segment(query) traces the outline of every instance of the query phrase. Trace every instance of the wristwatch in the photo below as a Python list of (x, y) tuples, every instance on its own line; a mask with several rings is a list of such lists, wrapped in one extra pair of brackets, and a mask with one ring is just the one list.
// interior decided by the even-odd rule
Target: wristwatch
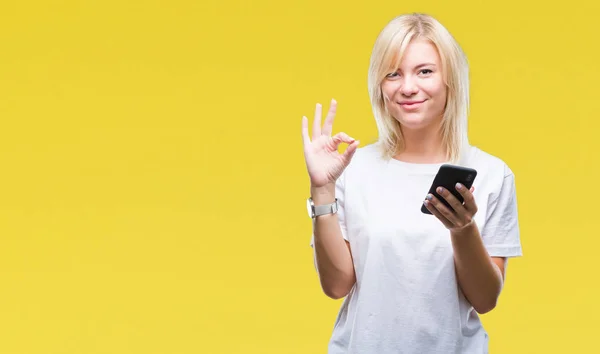
[(338, 209), (338, 199), (336, 198), (334, 202), (330, 204), (320, 205), (315, 206), (312, 198), (308, 198), (307, 202), (307, 206), (309, 217), (314, 219), (318, 216), (337, 213)]

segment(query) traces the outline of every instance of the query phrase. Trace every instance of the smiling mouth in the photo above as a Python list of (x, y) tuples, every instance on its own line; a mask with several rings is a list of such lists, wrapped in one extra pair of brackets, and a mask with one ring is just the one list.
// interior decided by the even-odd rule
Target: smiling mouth
[(419, 101), (407, 102), (399, 103), (400, 107), (402, 107), (402, 109), (409, 111), (413, 111), (419, 108), (426, 100), (421, 100), (423, 101)]
[(418, 105), (426, 101), (424, 100), (420, 101), (404, 102), (399, 102), (399, 103), (401, 106), (405, 106), (409, 107)]

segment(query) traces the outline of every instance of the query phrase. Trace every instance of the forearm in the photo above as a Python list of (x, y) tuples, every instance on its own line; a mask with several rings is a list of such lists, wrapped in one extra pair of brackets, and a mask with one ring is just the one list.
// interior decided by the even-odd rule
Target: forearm
[[(321, 285), (323, 290), (327, 296), (337, 299), (346, 296), (351, 289), (355, 282), (355, 275), (353, 263), (350, 250), (342, 235), (338, 219), (337, 214), (329, 214), (316, 217), (313, 227), (314, 237), (314, 242), (315, 262)], [(320, 205), (334, 202), (335, 198), (335, 194), (334, 189), (330, 188), (324, 189), (311, 189), (311, 195), (315, 204)]]
[(458, 281), (463, 293), (478, 313), (485, 313), (491, 311), (495, 306), (503, 285), (503, 278), (499, 268), (495, 265), (484, 246), (477, 225), (473, 222), (462, 230), (451, 233), (452, 244), (454, 251), (454, 258)]

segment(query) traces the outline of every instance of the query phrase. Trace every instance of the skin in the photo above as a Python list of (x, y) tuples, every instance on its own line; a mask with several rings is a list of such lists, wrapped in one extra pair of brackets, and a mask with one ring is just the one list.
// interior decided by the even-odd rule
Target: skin
[[(447, 88), (443, 81), (443, 74), (441, 68), (441, 61), (436, 49), (431, 43), (423, 40), (415, 40), (407, 48), (397, 71), (387, 74), (381, 86), (387, 110), (400, 123), (405, 145), (403, 152), (394, 157), (403, 161), (419, 163), (433, 163), (445, 161), (445, 152), (440, 131), (441, 121), (447, 97)], [(422, 102), (415, 105), (406, 105), (405, 102)]]
[[(408, 47), (398, 70), (387, 75), (381, 87), (388, 111), (400, 123), (405, 144), (403, 151), (393, 158), (407, 162), (422, 163), (435, 163), (445, 161), (446, 156), (440, 132), (441, 121), (447, 97), (447, 89), (444, 83), (439, 54), (430, 42), (423, 40), (415, 40)], [(465, 201), (462, 205), (447, 190), (440, 193), (453, 207), (448, 209), (432, 195), (424, 204), (441, 223), (450, 231), (459, 286), (477, 312), (486, 313), (495, 307), (504, 282), (506, 259), (489, 256), (484, 246), (477, 226), (473, 220), (478, 208), (471, 190), (461, 189)], [(316, 205), (331, 203), (335, 200), (335, 182), (350, 161), (359, 143), (345, 133), (331, 134), (337, 104), (333, 99), (323, 126), (321, 128), (321, 105), (317, 104), (313, 126), (312, 137), (309, 136), (308, 118), (302, 117), (302, 134), (305, 159), (311, 182), (311, 195)], [(329, 297), (337, 299), (346, 296), (356, 282), (350, 246), (342, 237), (336, 213), (316, 217), (314, 223), (315, 245), (314, 249), (315, 263), (323, 290)], [(342, 154), (338, 153), (338, 146), (343, 143), (350, 145)], [(408, 102), (418, 102), (411, 106)]]
[[(302, 123), (302, 136), (305, 160), (311, 183), (310, 193), (315, 205), (320, 205), (333, 203), (335, 199), (335, 182), (350, 161), (360, 143), (342, 132), (332, 136), (332, 128), (338, 102), (332, 100), (328, 114), (321, 128), (321, 104), (316, 104), (312, 138), (309, 136), (308, 119), (303, 116)], [(330, 298), (339, 299), (347, 295), (355, 283), (356, 279), (350, 245), (342, 236), (337, 214), (326, 214), (315, 218), (313, 227), (314, 237), (314, 254), (315, 264), (323, 292)], [(349, 144), (343, 154), (338, 153), (338, 147), (342, 142)]]
[[(382, 84), (382, 90), (388, 111), (400, 123), (405, 141), (405, 150), (394, 158), (401, 160), (422, 163), (432, 163), (445, 161), (445, 153), (440, 132), (441, 124), (447, 97), (447, 88), (444, 82), (440, 55), (435, 46), (427, 40), (417, 39), (408, 46), (398, 70), (387, 75)], [(439, 191), (453, 208), (449, 209), (430, 194), (424, 204), (451, 233), (455, 262), (459, 284), (465, 296), (479, 313), (488, 312), (495, 307), (502, 288), (505, 274), (506, 258), (490, 257), (485, 249), (477, 226), (473, 221), (477, 208), (472, 192), (463, 188), (458, 190), (466, 200), (464, 205), (458, 202), (450, 192), (443, 190)]]
[(503, 286), (505, 274), (506, 258), (500, 257), (490, 257), (485, 248), (478, 228), (473, 218), (477, 211), (477, 206), (471, 190), (467, 190), (463, 185), (457, 183), (456, 188), (464, 198), (465, 202), (461, 203), (446, 189), (439, 187), (437, 191), (444, 199), (448, 201), (452, 208), (448, 208), (433, 195), (429, 194), (424, 202), (426, 206), (450, 232), (454, 253), (454, 258), (458, 281), (459, 285), (465, 296), (473, 306), (477, 312), (482, 314), (491, 311), (496, 305)]

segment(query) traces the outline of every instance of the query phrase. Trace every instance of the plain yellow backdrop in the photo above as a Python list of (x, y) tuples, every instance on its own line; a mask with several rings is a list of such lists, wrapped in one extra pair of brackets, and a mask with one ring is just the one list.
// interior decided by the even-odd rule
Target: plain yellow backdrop
[(480, 1), (215, 1), (3, 1), (0, 10), (0, 354), (101, 353), (324, 353), (340, 303), (327, 298), (318, 286), (309, 245), (311, 226), (305, 206), (309, 186), (301, 149), (301, 116), (312, 116), (315, 103), (327, 105), (332, 97), (340, 103), (334, 131), (343, 130), (366, 144), (378, 137), (368, 101), (366, 81), (370, 52), (377, 34), (390, 19), (402, 13), (417, 11), (435, 15), (457, 38), (471, 62), (472, 104), (469, 128), (471, 143), (505, 160), (516, 174), (524, 257), (509, 262), (506, 286), (497, 309), (482, 318), (491, 338), (490, 353), (600, 353), (598, 338), (600, 312), (597, 255), (600, 242), (597, 193), (600, 176), (597, 156), (600, 151), (597, 107), (599, 88), (598, 2), (577, 0), (550, 5), (544, 1), (511, 1), (488, 3)]

